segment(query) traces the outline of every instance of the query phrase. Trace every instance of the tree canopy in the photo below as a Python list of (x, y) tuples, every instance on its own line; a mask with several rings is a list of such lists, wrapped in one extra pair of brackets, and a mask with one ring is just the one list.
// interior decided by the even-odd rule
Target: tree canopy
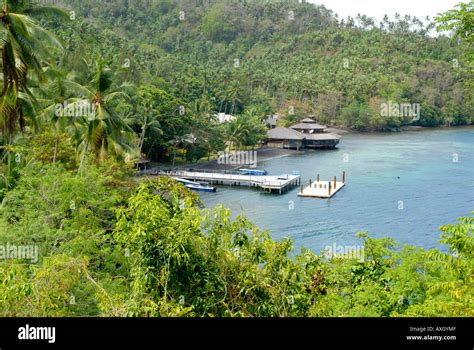
[[(57, 0), (62, 9), (47, 7), (33, 1), (4, 0), (0, 17), (1, 82), (0, 115), (0, 316), (465, 316), (473, 316), (474, 218), (470, 216), (441, 228), (443, 249), (426, 250), (411, 246), (400, 247), (391, 239), (372, 239), (366, 232), (359, 235), (367, 255), (361, 260), (340, 256), (331, 258), (305, 249), (294, 253), (291, 240), (276, 241), (242, 216), (233, 219), (227, 208), (204, 209), (196, 195), (167, 176), (139, 181), (134, 175), (134, 164), (145, 158), (159, 162), (198, 161), (224, 150), (255, 148), (265, 137), (264, 116), (277, 112), (284, 113), (283, 125), (313, 114), (318, 122), (364, 130), (380, 130), (407, 125), (435, 126), (464, 125), (473, 123), (472, 66), (472, 2), (439, 17), (444, 29), (452, 30), (462, 40), (427, 35), (435, 25), (410, 16), (376, 23), (365, 15), (340, 20), (323, 7), (295, 1), (269, 2), (265, 1), (123, 0), (100, 2), (93, 0)], [(381, 116), (380, 105), (389, 101), (421, 105), (418, 119), (397, 115)], [(10, 247), (33, 247), (37, 254), (34, 260), (10, 254)], [(228, 123), (217, 122), (219, 112), (236, 116)]]

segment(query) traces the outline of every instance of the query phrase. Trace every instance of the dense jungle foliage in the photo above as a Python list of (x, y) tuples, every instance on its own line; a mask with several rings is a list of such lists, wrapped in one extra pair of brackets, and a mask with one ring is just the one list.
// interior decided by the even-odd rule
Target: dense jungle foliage
[[(264, 137), (258, 125), (266, 114), (279, 113), (293, 121), (311, 115), (321, 123), (363, 130), (392, 130), (404, 125), (441, 126), (473, 124), (474, 98), (468, 82), (472, 81), (472, 65), (466, 56), (472, 49), (472, 42), (451, 39), (443, 35), (434, 37), (436, 24), (428, 19), (409, 16), (386, 17), (378, 23), (364, 15), (353, 18), (339, 19), (324, 7), (295, 1), (243, 1), (147, 0), (127, 1), (68, 0), (58, 2), (64, 4), (74, 20), (46, 23), (65, 43), (64, 64), (66, 72), (87, 70), (82, 61), (101, 57), (119, 77), (117, 86), (125, 80), (139, 87), (127, 106), (121, 106), (120, 113), (131, 116), (148, 114), (157, 124), (145, 133), (143, 148), (148, 157), (161, 160), (172, 158), (177, 147), (192, 160), (222, 149), (224, 141), (233, 140), (239, 147), (252, 146), (246, 135), (256, 132), (258, 141)], [(421, 112), (418, 119), (394, 115), (381, 116), (381, 103), (418, 104)], [(209, 124), (209, 116), (220, 112), (241, 116), (246, 121), (226, 130)], [(140, 131), (144, 121), (136, 120), (131, 124), (135, 131)], [(150, 103), (140, 103), (144, 99)]]
[[(318, 121), (339, 126), (374, 130), (414, 123), (402, 118), (380, 118), (380, 101), (421, 103), (421, 118), (413, 124), (426, 126), (471, 124), (473, 120), (472, 72), (473, 2), (438, 17), (440, 27), (455, 31), (454, 38), (427, 36), (435, 25), (409, 17), (375, 23), (368, 17), (340, 20), (322, 7), (286, 1), (107, 1), (83, 0), (57, 1), (60, 8), (49, 8), (34, 1), (3, 0), (0, 16), (1, 79), (0, 114), (0, 253), (5, 254), (5, 247), (37, 246), (39, 260), (0, 259), (0, 316), (474, 316), (474, 245), (472, 216), (441, 228), (442, 249), (426, 250), (411, 246), (399, 246), (391, 239), (371, 239), (366, 232), (359, 235), (365, 250), (365, 259), (332, 258), (307, 250), (294, 252), (291, 240), (275, 241), (242, 216), (232, 220), (227, 208), (203, 209), (196, 195), (169, 178), (136, 180), (132, 164), (143, 157), (168, 162), (178, 157), (193, 162), (228, 147), (254, 147), (265, 136), (264, 115), (279, 112), (295, 119), (314, 114)], [(237, 115), (235, 122), (219, 124), (212, 115), (221, 112)]]

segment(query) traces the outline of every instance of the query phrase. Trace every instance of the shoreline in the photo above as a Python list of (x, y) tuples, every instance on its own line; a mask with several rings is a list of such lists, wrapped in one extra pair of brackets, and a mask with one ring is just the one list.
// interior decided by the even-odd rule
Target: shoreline
[(448, 130), (455, 129), (461, 129), (463, 128), (474, 129), (474, 125), (465, 125), (443, 126), (432, 126), (434, 127), (427, 126), (423, 126), (407, 125), (396, 128), (393, 128), (385, 130), (371, 130), (363, 131), (352, 129), (345, 128), (341, 127), (328, 128), (327, 130), (332, 130), (329, 132), (335, 133), (340, 135), (349, 134), (386, 134), (406, 132), (413, 131)]
[[(343, 136), (353, 134), (389, 134), (409, 132), (417, 132), (441, 130), (459, 129), (463, 128), (474, 129), (474, 125), (461, 125), (459, 126), (426, 127), (420, 126), (409, 126), (401, 127), (397, 130), (375, 131), (360, 131), (343, 128), (328, 128), (328, 131)], [(243, 164), (218, 164), (216, 159), (215, 159), (198, 163), (188, 163), (176, 164), (173, 166), (170, 164), (156, 163), (149, 167), (152, 169), (157, 169), (182, 168), (191, 169), (214, 170), (230, 171), (245, 167)], [(262, 162), (275, 159), (286, 157), (297, 154), (301, 154), (305, 151), (300, 150), (273, 148), (265, 146), (260, 148), (248, 151), (256, 151), (258, 162)]]
[[(215, 159), (201, 163), (187, 163), (183, 164), (175, 165), (175, 168), (197, 169), (206, 170), (219, 170), (228, 171), (235, 170), (246, 166), (243, 164), (218, 164), (217, 160)], [(289, 156), (296, 154), (301, 154), (302, 151), (299, 151), (290, 149), (270, 148), (265, 146), (258, 149), (252, 150), (257, 152), (257, 163), (274, 159), (281, 158)], [(152, 168), (168, 168), (172, 165), (160, 165), (157, 167)], [(256, 169), (259, 167), (257, 165)]]

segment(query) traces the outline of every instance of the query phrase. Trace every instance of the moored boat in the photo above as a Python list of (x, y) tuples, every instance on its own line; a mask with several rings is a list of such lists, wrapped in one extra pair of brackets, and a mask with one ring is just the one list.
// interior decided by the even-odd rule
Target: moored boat
[(239, 172), (244, 175), (249, 175), (262, 176), (267, 175), (267, 171), (263, 170), (255, 169), (240, 169)]
[(190, 189), (195, 191), (212, 192), (216, 192), (216, 188), (208, 185), (209, 184), (203, 184), (196, 182), (191, 181), (184, 179), (175, 177), (171, 177), (175, 180), (181, 183), (186, 187)]

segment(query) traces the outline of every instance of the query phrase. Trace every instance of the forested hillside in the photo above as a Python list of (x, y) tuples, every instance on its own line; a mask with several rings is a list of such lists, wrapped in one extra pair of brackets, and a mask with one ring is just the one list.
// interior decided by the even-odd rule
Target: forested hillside
[[(5, 0), (0, 15), (1, 91), (0, 102), (0, 316), (473, 316), (473, 216), (462, 218), (459, 223), (440, 228), (443, 249), (426, 250), (410, 246), (399, 247), (392, 239), (372, 239), (365, 232), (359, 235), (367, 253), (362, 261), (341, 256), (329, 257), (307, 250), (294, 253), (291, 240), (275, 241), (241, 215), (234, 220), (226, 208), (203, 209), (197, 195), (169, 177), (141, 180), (135, 177), (134, 164), (143, 157), (163, 161), (194, 161), (215, 155), (217, 151), (255, 147), (267, 132), (262, 120), (267, 113), (282, 112), (288, 120), (312, 114), (321, 122), (369, 130), (382, 129), (411, 123), (430, 126), (473, 123), (472, 74), (472, 2), (438, 19), (438, 24), (455, 31), (454, 38), (426, 36), (429, 27), (412, 18), (373, 23), (366, 17), (342, 22), (322, 8), (307, 4), (259, 1), (199, 1), (77, 0), (54, 2), (66, 9), (50, 8), (30, 0)], [(386, 100), (421, 104), (419, 121), (380, 117), (380, 103)], [(238, 115), (233, 122), (220, 125), (212, 115), (221, 111)]]
[[(435, 38), (426, 34), (434, 30), (433, 22), (408, 16), (391, 19), (386, 17), (380, 24), (365, 16), (349, 19), (339, 19), (323, 7), (293, 1), (119, 1), (97, 2), (93, 0), (62, 1), (76, 13), (78, 19), (85, 19), (86, 24), (62, 26), (62, 37), (70, 42), (68, 52), (75, 57), (99, 52), (117, 67), (129, 62), (130, 68), (127, 78), (136, 82), (146, 82), (158, 86), (201, 112), (224, 112), (236, 114), (255, 108), (258, 113), (280, 112), (285, 115), (294, 109), (297, 115), (313, 114), (323, 123), (342, 125), (363, 130), (380, 129), (408, 124), (412, 119), (380, 116), (380, 104), (385, 101), (420, 104), (420, 120), (415, 124), (426, 126), (470, 124), (474, 113), (472, 91), (466, 88), (467, 79), (472, 79), (464, 56), (469, 46), (442, 36)], [(72, 32), (76, 33), (73, 40), (69, 38)], [(79, 46), (79, 38), (86, 42)]]

